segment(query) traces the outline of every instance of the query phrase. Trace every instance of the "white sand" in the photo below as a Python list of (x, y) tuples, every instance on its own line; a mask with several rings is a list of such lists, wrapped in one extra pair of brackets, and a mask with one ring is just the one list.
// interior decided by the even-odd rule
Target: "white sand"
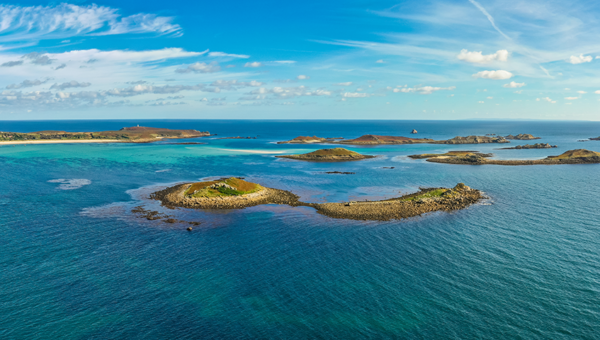
[(230, 151), (235, 152), (253, 153), (256, 154), (282, 154), (287, 152), (285, 151), (266, 151), (248, 150), (230, 149), (224, 149), (218, 148), (218, 150)]

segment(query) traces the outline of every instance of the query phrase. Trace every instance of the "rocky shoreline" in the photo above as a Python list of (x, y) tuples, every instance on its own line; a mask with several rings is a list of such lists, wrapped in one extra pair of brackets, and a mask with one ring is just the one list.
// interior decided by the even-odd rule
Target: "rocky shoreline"
[(506, 148), (501, 148), (504, 150), (508, 150), (515, 149), (519, 150), (524, 149), (542, 149), (553, 148), (557, 148), (557, 146), (555, 145), (551, 145), (547, 143), (536, 143), (532, 145), (528, 144), (524, 145), (519, 145), (514, 147)]
[(338, 203), (309, 203), (301, 202), (298, 196), (288, 191), (263, 187), (260, 191), (250, 194), (240, 196), (218, 197), (194, 197), (186, 196), (185, 193), (194, 183), (184, 183), (152, 193), (149, 198), (161, 201), (162, 205), (169, 208), (216, 209), (243, 209), (249, 207), (266, 204), (278, 204), (292, 206), (303, 206), (315, 208), (318, 213), (332, 218), (362, 220), (377, 220), (384, 221), (412, 217), (435, 211), (452, 211), (466, 208), (483, 198), (483, 194), (479, 191), (460, 183), (452, 189), (442, 188), (432, 188), (422, 189), (418, 192), (391, 199), (379, 201), (350, 202)]
[(505, 165), (509, 166), (530, 165), (549, 165), (572, 164), (595, 164), (600, 163), (600, 153), (583, 149), (579, 149), (575, 150), (570, 150), (558, 156), (548, 156), (547, 158), (535, 160), (498, 160), (488, 159), (480, 155), (471, 153), (470, 154), (453, 156), (434, 156), (426, 158), (428, 162), (451, 164), (474, 165)]

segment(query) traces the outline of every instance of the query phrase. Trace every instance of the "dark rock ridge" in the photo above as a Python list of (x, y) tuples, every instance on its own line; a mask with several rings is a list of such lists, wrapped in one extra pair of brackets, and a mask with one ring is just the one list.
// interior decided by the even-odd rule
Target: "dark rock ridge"
[(227, 197), (193, 198), (184, 194), (194, 183), (184, 183), (150, 194), (152, 199), (160, 200), (164, 206), (171, 208), (181, 207), (199, 209), (242, 209), (263, 204), (285, 204), (293, 207), (300, 206), (312, 207), (320, 214), (333, 218), (363, 220), (385, 220), (400, 219), (417, 216), (434, 211), (449, 211), (463, 209), (479, 201), (483, 196), (480, 191), (472, 189), (461, 183), (451, 189), (445, 188), (435, 188), (421, 189), (419, 192), (391, 199), (380, 201), (348, 202), (340, 203), (307, 203), (299, 201), (299, 197), (291, 192), (261, 186), (262, 190), (253, 194), (238, 196)]
[(359, 153), (342, 148), (335, 148), (331, 149), (322, 149), (308, 153), (304, 154), (296, 155), (291, 155), (275, 156), (281, 158), (286, 158), (299, 160), (314, 161), (352, 161), (366, 159), (370, 158), (374, 158), (374, 156), (367, 155), (363, 155)]
[(557, 146), (555, 145), (551, 145), (547, 143), (536, 143), (532, 145), (527, 144), (525, 145), (519, 145), (514, 147), (508, 148), (502, 148), (507, 150), (510, 149), (540, 149), (553, 148), (557, 148)]

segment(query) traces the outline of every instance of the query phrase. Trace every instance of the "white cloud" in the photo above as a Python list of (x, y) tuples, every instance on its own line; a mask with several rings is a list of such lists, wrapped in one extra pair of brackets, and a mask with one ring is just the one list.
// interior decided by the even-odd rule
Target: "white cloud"
[(342, 96), (345, 98), (364, 98), (369, 96), (369, 94), (365, 93), (354, 93), (347, 92), (342, 94)]
[(593, 93), (597, 94), (600, 94), (600, 90), (597, 90)]
[(482, 104), (484, 103), (484, 101), (480, 101), (477, 103)]
[(279, 61), (274, 61), (275, 63), (282, 64), (293, 64), (297, 62), (293, 60), (281, 60)]
[(140, 13), (125, 17), (121, 16), (115, 8), (95, 5), (81, 6), (63, 3), (55, 6), (32, 6), (28, 7), (9, 5), (0, 5), (0, 42), (53, 39), (62, 39), (75, 36), (96, 35), (132, 34), (149, 33), (181, 35), (181, 26), (172, 23), (173, 17), (162, 17), (151, 14)]
[(523, 91), (521, 90), (517, 90), (519, 91), (514, 91), (514, 93), (518, 94), (522, 94)]
[(571, 63), (572, 64), (579, 64), (587, 62), (591, 62), (593, 58), (591, 57), (593, 56), (584, 56), (582, 53), (580, 56), (576, 56), (572, 55), (567, 62)]
[(575, 100), (579, 99), (579, 97), (565, 97), (566, 100)]
[(416, 86), (418, 87), (409, 88), (405, 87), (401, 88), (397, 88), (393, 89), (393, 92), (410, 93), (412, 93), (417, 92), (421, 94), (431, 94), (436, 91), (447, 90), (454, 90), (455, 86), (447, 87), (443, 87), (421, 86)]
[(512, 81), (510, 83), (506, 84), (503, 85), (504, 88), (518, 88), (522, 87), (526, 85), (525, 83), (519, 83)]
[(384, 63), (384, 60), (380, 59), (375, 62), (377, 63)]
[(297, 76), (297, 79), (300, 80), (305, 80), (311, 78), (308, 76), (304, 75), (301, 75)]
[(235, 54), (230, 54), (222, 52), (211, 52), (207, 54), (210, 57), (224, 57), (241, 58), (246, 59), (251, 57), (249, 55)]
[(494, 98), (490, 96), (488, 96), (487, 99), (491, 99), (490, 100)]
[(215, 62), (213, 62), (209, 64), (202, 62), (197, 62), (195, 63), (187, 66), (187, 68), (176, 69), (175, 72), (178, 73), (212, 73), (221, 71), (221, 67)]
[(263, 66), (263, 64), (259, 62), (248, 62), (243, 66), (246, 67), (255, 68)]
[(340, 86), (350, 86), (354, 83), (352, 82), (340, 82), (342, 83), (337, 83), (333, 85)]
[(501, 80), (510, 79), (513, 75), (512, 73), (504, 70), (489, 71), (485, 70), (487, 71), (481, 71), (477, 73), (472, 75), (475, 78), (481, 78), (488, 79)]
[(488, 63), (494, 61), (507, 61), (508, 55), (509, 54), (507, 50), (499, 50), (495, 53), (486, 55), (482, 55), (482, 51), (476, 51), (470, 52), (464, 48), (457, 57), (460, 61), (461, 60), (472, 63)]
[(540, 101), (543, 100), (548, 102), (554, 104), (557, 102), (548, 97), (543, 97), (545, 98), (536, 98), (536, 101)]
[(588, 92), (584, 91), (577, 91), (577, 93), (581, 94), (585, 94)]

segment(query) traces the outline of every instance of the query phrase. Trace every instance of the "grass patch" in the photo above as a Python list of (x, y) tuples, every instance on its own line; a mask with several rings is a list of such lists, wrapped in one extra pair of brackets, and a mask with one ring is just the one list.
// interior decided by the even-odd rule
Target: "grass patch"
[[(186, 191), (183, 195), (191, 197), (217, 197), (238, 196), (256, 192), (264, 188), (258, 184), (245, 181), (241, 179), (232, 177), (232, 178), (210, 181), (193, 183)], [(222, 186), (223, 187), (210, 188), (213, 184), (222, 183), (230, 187)]]
[(450, 189), (441, 188), (439, 189), (435, 189), (427, 192), (420, 195), (415, 196), (403, 199), (401, 200), (404, 201), (413, 201), (425, 198), (432, 198), (441, 197), (442, 195)]

